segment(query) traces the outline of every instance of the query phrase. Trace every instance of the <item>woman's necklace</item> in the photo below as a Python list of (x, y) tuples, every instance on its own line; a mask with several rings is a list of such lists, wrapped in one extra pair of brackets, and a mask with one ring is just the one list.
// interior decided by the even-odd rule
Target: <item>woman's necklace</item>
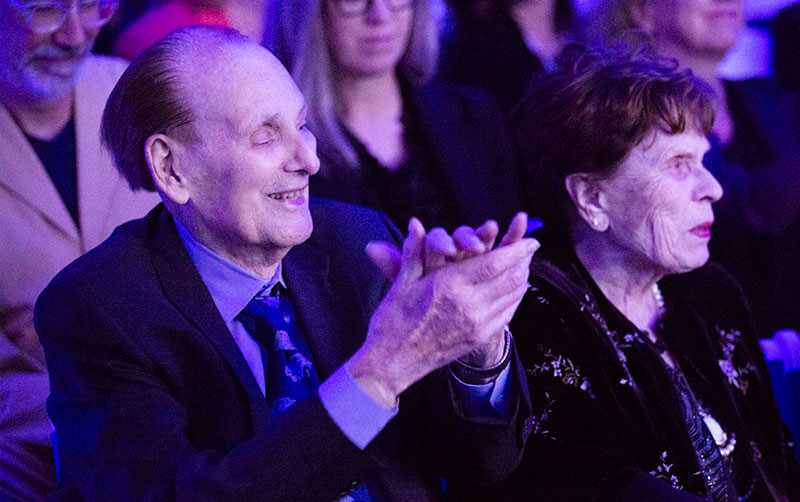
[[(735, 448), (736, 442), (736, 438), (735, 433), (727, 434), (717, 420), (698, 405), (698, 411), (718, 448), (721, 455), (725, 458), (729, 457)], [(658, 316), (659, 320), (664, 316), (666, 311), (664, 298), (657, 283), (654, 283), (652, 287), (652, 293), (658, 309)], [(662, 353), (666, 351), (666, 347), (660, 339), (656, 338), (655, 344)]]
[(658, 318), (659, 320), (664, 316), (666, 311), (664, 299), (660, 289), (657, 283), (652, 284), (652, 293), (656, 303), (658, 311)]
[(736, 445), (736, 436), (734, 433), (728, 434), (724, 431), (721, 425), (717, 420), (698, 405), (698, 411), (704, 422), (708, 430), (712, 436), (718, 448), (721, 455), (726, 459), (732, 453)]

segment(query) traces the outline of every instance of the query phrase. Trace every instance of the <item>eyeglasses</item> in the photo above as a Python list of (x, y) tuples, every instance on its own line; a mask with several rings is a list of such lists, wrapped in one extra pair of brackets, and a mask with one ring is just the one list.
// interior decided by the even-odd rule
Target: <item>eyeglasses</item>
[[(336, 9), (341, 16), (351, 17), (361, 15), (367, 12), (376, 0), (330, 0), (330, 2)], [(393, 12), (398, 12), (413, 7), (416, 0), (380, 0), (387, 3), (389, 8)]]
[(116, 10), (118, 4), (118, 0), (74, 0), (70, 2), (40, 1), (6, 0), (15, 8), (20, 11), (28, 28), (37, 34), (45, 34), (58, 30), (72, 12), (76, 12), (83, 27), (89, 29), (100, 27), (108, 21)]

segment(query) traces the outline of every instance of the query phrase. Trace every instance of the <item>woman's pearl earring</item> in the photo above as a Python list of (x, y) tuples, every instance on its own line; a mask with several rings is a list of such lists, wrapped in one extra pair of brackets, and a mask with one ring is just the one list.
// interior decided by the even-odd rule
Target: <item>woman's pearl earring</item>
[(599, 220), (597, 216), (594, 216), (592, 220), (592, 224), (595, 228), (596, 227), (599, 225)]

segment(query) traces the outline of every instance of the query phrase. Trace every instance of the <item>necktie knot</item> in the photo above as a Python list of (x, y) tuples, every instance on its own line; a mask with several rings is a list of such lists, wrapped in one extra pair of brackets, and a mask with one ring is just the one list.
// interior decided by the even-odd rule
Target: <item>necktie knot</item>
[(265, 378), (266, 396), (270, 404), (273, 415), (282, 413), (297, 400), (310, 394), (318, 385), (311, 361), (297, 348), (296, 337), (291, 306), (281, 287), (277, 285), (271, 294), (266, 294), (266, 288), (262, 289), (248, 304), (240, 315), (240, 319), (253, 337), (261, 346), (265, 364)]

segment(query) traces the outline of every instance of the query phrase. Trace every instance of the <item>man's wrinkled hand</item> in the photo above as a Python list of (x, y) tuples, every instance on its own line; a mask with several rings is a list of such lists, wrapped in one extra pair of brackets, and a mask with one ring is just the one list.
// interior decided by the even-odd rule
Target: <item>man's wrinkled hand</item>
[(431, 245), (419, 220), (412, 219), (402, 252), (380, 244), (368, 246), (368, 254), (383, 272), (394, 279), (393, 285), (372, 317), (365, 342), (347, 363), (350, 375), (375, 399), (388, 407), (393, 405), (402, 391), (432, 371), (468, 354), (474, 360), (491, 359), (497, 351), (497, 343), (527, 289), (530, 261), (539, 244), (533, 239), (523, 239), (526, 218), (523, 213), (515, 218), (499, 247), (491, 250), (498, 233), (496, 224), (489, 222), (476, 230), (456, 230), (450, 243), (444, 236), (435, 237)]

